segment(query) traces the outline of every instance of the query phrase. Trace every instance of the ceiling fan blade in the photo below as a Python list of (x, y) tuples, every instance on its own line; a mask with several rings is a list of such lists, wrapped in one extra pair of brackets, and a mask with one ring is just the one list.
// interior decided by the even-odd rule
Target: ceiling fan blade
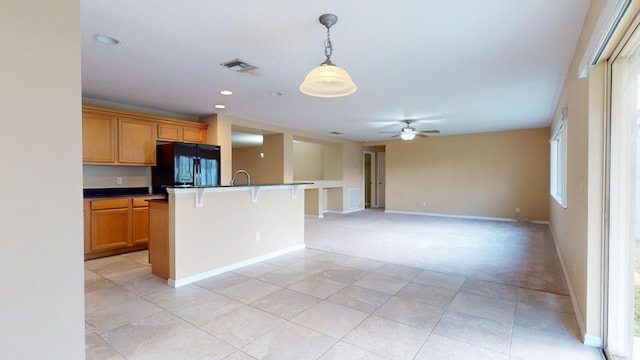
[(419, 123), (429, 123), (436, 124), (445, 122), (446, 120), (446, 119), (441, 117), (439, 118), (425, 118), (412, 120), (412, 123), (416, 124)]
[(440, 131), (438, 130), (419, 130), (416, 132), (424, 134), (431, 133), (440, 133)]
[(416, 136), (422, 138), (426, 138), (430, 136), (421, 133), (417, 133)]
[(400, 132), (398, 131), (380, 131), (377, 133), (395, 133), (393, 134)]

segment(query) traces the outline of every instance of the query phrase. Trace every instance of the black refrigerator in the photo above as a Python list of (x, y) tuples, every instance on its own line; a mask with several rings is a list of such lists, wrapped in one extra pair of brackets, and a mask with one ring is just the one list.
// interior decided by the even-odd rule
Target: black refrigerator
[(220, 146), (216, 145), (185, 143), (173, 142), (175, 143), (158, 144), (156, 151), (156, 166), (152, 167), (152, 181), (153, 193), (158, 194), (167, 193), (163, 186), (220, 186)]

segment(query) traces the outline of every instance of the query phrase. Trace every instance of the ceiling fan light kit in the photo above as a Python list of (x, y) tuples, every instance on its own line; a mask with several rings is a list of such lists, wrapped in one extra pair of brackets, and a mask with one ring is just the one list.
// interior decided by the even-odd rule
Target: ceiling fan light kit
[(332, 63), (330, 58), (332, 54), (333, 48), (330, 37), (330, 29), (337, 21), (337, 16), (333, 14), (324, 14), (319, 17), (319, 22), (327, 28), (327, 38), (325, 41), (325, 52), (326, 60), (319, 66), (313, 69), (309, 72), (300, 86), (300, 91), (307, 95), (317, 97), (340, 97), (353, 94), (357, 88), (347, 71), (339, 67)]
[(412, 140), (418, 136), (423, 138), (429, 136), (425, 134), (437, 134), (441, 132), (438, 130), (417, 130), (410, 125), (415, 121), (407, 119), (407, 120), (402, 121), (407, 125), (401, 129), (399, 133), (398, 132), (380, 131), (377, 133), (396, 133), (392, 138), (399, 137), (403, 140)]
[(412, 140), (415, 138), (416, 134), (416, 130), (410, 127), (405, 127), (407, 128), (402, 128), (402, 130), (400, 136), (402, 140)]

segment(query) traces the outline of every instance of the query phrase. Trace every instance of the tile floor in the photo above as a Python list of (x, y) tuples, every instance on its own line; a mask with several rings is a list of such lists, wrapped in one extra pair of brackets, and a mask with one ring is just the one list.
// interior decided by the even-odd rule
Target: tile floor
[[(509, 284), (513, 277), (507, 276), (500, 282), (389, 262), (328, 251), (308, 248), (175, 289), (168, 287), (164, 281), (150, 274), (146, 251), (93, 260), (85, 262), (86, 359), (222, 359), (235, 360), (258, 359), (521, 359), (603, 359), (600, 350), (581, 345), (575, 316), (568, 296)], [(550, 285), (557, 286), (552, 273)]]

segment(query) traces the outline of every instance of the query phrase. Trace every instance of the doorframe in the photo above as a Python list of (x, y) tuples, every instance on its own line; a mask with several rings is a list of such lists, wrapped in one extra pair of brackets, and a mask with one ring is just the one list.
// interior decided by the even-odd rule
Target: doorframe
[[(615, 138), (616, 134), (620, 134), (620, 130), (612, 131), (614, 120), (614, 112), (621, 111), (614, 107), (615, 100), (613, 96), (614, 84), (613, 68), (615, 61), (627, 50), (627, 45), (634, 45), (638, 48), (640, 44), (637, 39), (640, 29), (640, 18), (636, 16), (614, 49), (612, 54), (606, 62), (605, 77), (605, 138), (604, 149), (605, 169), (603, 183), (604, 200), (603, 209), (603, 249), (602, 259), (603, 273), (602, 318), (603, 349), (608, 358), (612, 358), (633, 353), (634, 348), (633, 337), (633, 319), (628, 319), (628, 314), (624, 311), (620, 311), (621, 306), (626, 311), (629, 307), (634, 308), (633, 290), (634, 292), (633, 275), (628, 274), (633, 272), (633, 254), (628, 254), (632, 259), (616, 257), (616, 262), (611, 259), (619, 253), (625, 253), (635, 239), (617, 240), (626, 235), (625, 231), (629, 225), (627, 213), (619, 200), (627, 196), (620, 196), (612, 186), (612, 179), (626, 174), (624, 166), (614, 164), (618, 159), (614, 158), (620, 150), (620, 138)], [(625, 148), (628, 143), (624, 143), (621, 147)], [(637, 151), (637, 147), (633, 147), (633, 151)], [(630, 334), (631, 339), (625, 336)], [(631, 42), (634, 37), (635, 44)]]
[(376, 201), (377, 207), (382, 206), (380, 199), (382, 199), (381, 190), (385, 190), (385, 203), (384, 207), (386, 207), (386, 182), (383, 183), (381, 179), (383, 176), (386, 177), (386, 151), (376, 152), (376, 162), (379, 166), (379, 161), (381, 156), (384, 157), (384, 169), (385, 173), (380, 175), (380, 166), (377, 167), (376, 178), (377, 182), (376, 183), (376, 196), (377, 202)]
[(376, 176), (375, 178), (376, 170), (376, 165), (375, 152), (363, 150), (363, 164), (362, 168), (363, 170), (362, 181), (363, 187), (363, 191), (366, 191), (366, 177), (365, 173), (366, 169), (366, 156), (369, 155), (371, 159), (370, 180), (371, 178), (370, 197), (370, 207), (374, 208), (378, 207), (378, 203), (376, 193), (377, 186), (376, 185)]

